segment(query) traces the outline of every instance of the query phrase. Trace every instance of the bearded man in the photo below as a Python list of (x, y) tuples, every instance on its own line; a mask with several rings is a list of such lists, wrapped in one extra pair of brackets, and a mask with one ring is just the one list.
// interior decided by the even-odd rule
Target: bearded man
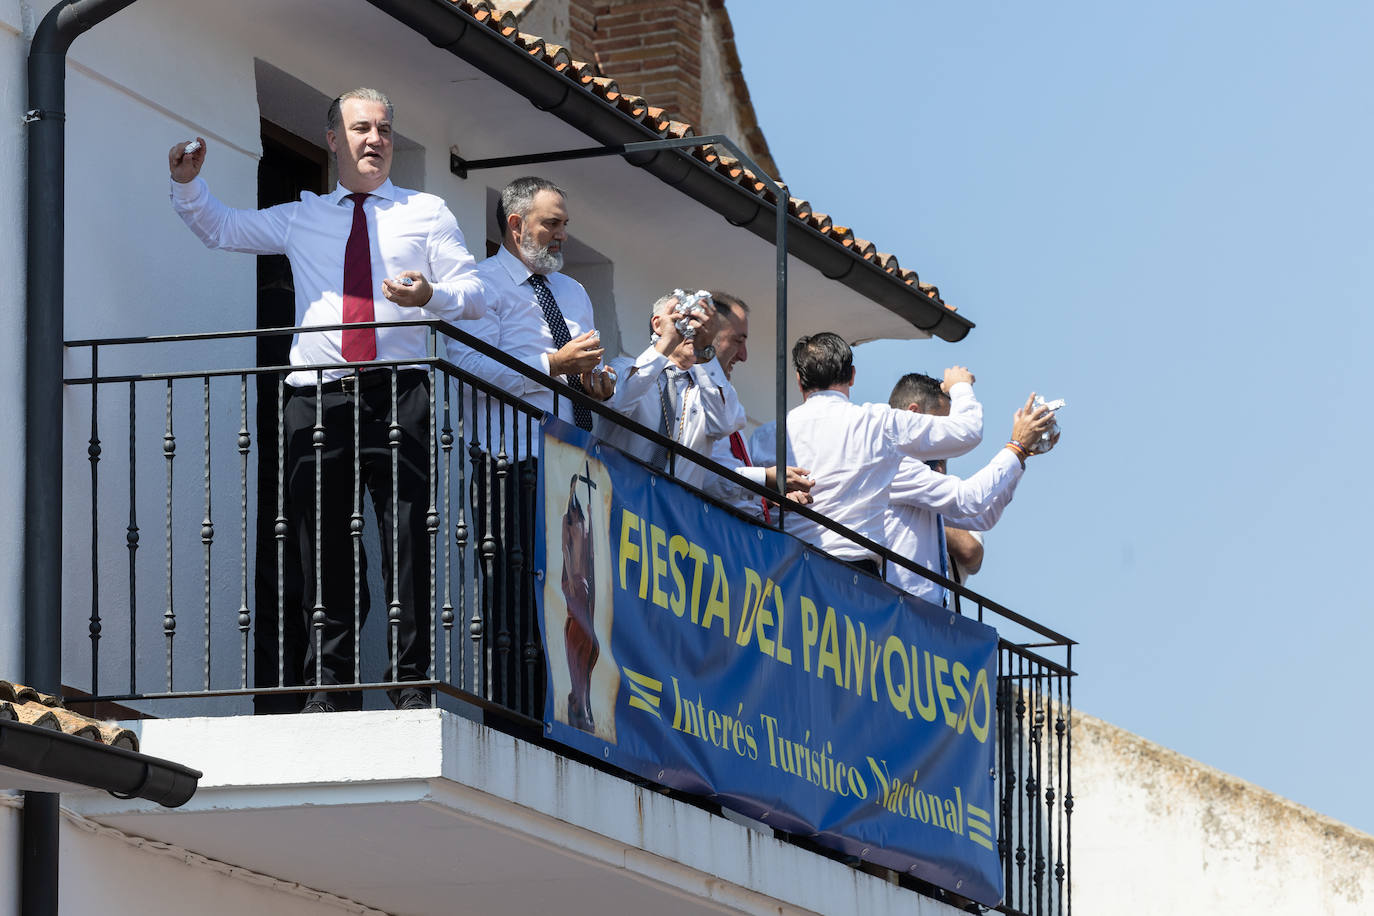
[[(457, 327), (531, 367), (602, 401), (615, 391), (614, 378), (591, 371), (600, 364), (604, 351), (594, 327), (593, 306), (582, 284), (560, 272), (569, 221), (566, 192), (544, 177), (523, 177), (510, 182), (500, 193), (495, 216), (503, 243), (497, 253), (479, 264), (476, 270), (493, 294), (488, 311), (479, 319), (458, 322)], [(533, 556), (534, 501), (539, 437), (539, 425), (507, 407), (503, 423), (498, 403), (471, 389), (465, 393), (469, 442), (486, 454), (475, 459), (472, 504), (478, 544), (487, 538), (494, 548), (489, 565), (483, 564), (486, 662), (493, 700), (536, 718), (543, 714), (544, 664), (534, 609), (534, 585), (528, 560)], [(555, 395), (543, 380), (527, 376), (463, 346), (450, 343), (449, 354), (458, 367), (500, 391), (590, 430), (591, 412)]]

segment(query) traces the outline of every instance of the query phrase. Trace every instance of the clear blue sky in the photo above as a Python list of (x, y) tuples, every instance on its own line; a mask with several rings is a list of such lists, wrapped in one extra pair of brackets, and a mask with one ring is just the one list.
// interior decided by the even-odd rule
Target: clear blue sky
[(979, 326), (962, 342), (883, 342), (859, 348), (857, 400), (883, 400), (900, 373), (966, 363), (976, 372), (987, 418), (986, 444), (951, 468), (968, 474), (987, 461), (1010, 429), (1010, 413), (1032, 388), (1067, 400), (1060, 448), (1033, 462), (1010, 510), (989, 539), (987, 564), (971, 586), (1077, 639), (1076, 707), (1369, 832), (1374, 832), (1369, 660), (1374, 651), (1369, 552), (1372, 362), (1369, 358), (1374, 287), (1374, 5), (1367, 2), (962, 3), (730, 0), (728, 7), (758, 119), (791, 190), (912, 267)]

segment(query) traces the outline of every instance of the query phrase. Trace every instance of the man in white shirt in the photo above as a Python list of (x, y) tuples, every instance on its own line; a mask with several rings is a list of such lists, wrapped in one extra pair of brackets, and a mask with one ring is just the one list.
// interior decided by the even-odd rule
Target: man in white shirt
[[(1033, 407), (1033, 397), (1015, 413), (1010, 441), (985, 467), (965, 480), (943, 473), (943, 461), (923, 462), (914, 458), (904, 458), (888, 491), (890, 500), (884, 520), (884, 543), (891, 551), (947, 578), (953, 578), (947, 560), (948, 553), (945, 520), (954, 518), (966, 529), (986, 529), (995, 524), (1013, 495), (1031, 448), (1054, 421), (1052, 411)], [(898, 381), (888, 402), (893, 409), (935, 417), (949, 416), (952, 400), (944, 391), (938, 379), (912, 372)], [(909, 593), (938, 605), (949, 605), (949, 595), (945, 588), (907, 568), (889, 562), (886, 579)]]
[[(719, 329), (714, 338), (715, 359), (705, 366), (722, 389), (731, 385), (730, 379), (734, 365), (747, 361), (748, 305), (738, 297), (722, 291), (712, 291), (711, 295), (718, 312)], [(724, 438), (716, 440), (711, 456), (713, 460), (760, 485), (776, 489), (776, 476), (772, 453), (758, 456), (767, 466), (757, 466), (739, 430)], [(771, 512), (766, 500), (719, 477), (710, 474), (705, 485), (705, 493), (733, 505), (742, 512), (770, 520)], [(812, 482), (808, 472), (803, 468), (789, 467), (787, 477), (788, 497), (801, 504), (809, 504)]]
[[(616, 391), (606, 403), (611, 408), (689, 449), (709, 456), (718, 440), (724, 439), (744, 425), (745, 413), (732, 386), (722, 387), (705, 366), (707, 350), (720, 326), (715, 309), (708, 298), (700, 303), (706, 308), (683, 319), (694, 336), (689, 336), (677, 328), (679, 299), (689, 297), (680, 290), (663, 296), (653, 304), (650, 322), (652, 344), (636, 357), (620, 357), (610, 364), (618, 379)], [(671, 469), (682, 483), (701, 489), (710, 472), (688, 459), (670, 456), (668, 450), (611, 422), (597, 418), (597, 435), (609, 444), (661, 470)]]
[[(787, 413), (788, 452), (799, 466), (809, 468), (815, 480), (812, 508), (871, 541), (882, 543), (887, 493), (903, 457), (926, 458), (952, 457), (970, 451), (982, 438), (982, 411), (972, 392), (973, 375), (964, 367), (947, 368), (942, 387), (952, 400), (948, 417), (934, 417), (875, 404), (855, 405), (848, 398), (855, 378), (851, 348), (838, 334), (826, 332), (798, 339), (791, 355), (805, 402)], [(787, 525), (791, 533), (836, 557), (876, 574), (879, 566), (870, 551), (818, 523), (799, 518)]]
[[(485, 315), (456, 326), (510, 356), (602, 401), (615, 390), (613, 377), (593, 372), (605, 353), (594, 327), (593, 306), (582, 284), (561, 272), (569, 219), (566, 193), (546, 178), (524, 177), (508, 183), (499, 196), (495, 217), (503, 240), (500, 249), (478, 266), (478, 272), (495, 295)], [(485, 620), (493, 700), (534, 717), (542, 717), (544, 668), (541, 639), (534, 624), (535, 586), (528, 563), (512, 563), (511, 549), (518, 541), (523, 558), (532, 558), (539, 429), (526, 413), (501, 407), (475, 388), (468, 401), (468, 441), (485, 450), (477, 462), (471, 495), (478, 544), (488, 537), (488, 517), (504, 506), (504, 527), (492, 521), (491, 540), (495, 551), (489, 578), (483, 565), (484, 600), (490, 611)], [(550, 412), (585, 429), (591, 429), (592, 412), (555, 395), (545, 382), (525, 375), (458, 343), (449, 343), (449, 355), (459, 368), (542, 412)], [(504, 452), (509, 465), (504, 487), (497, 486), (496, 456)]]
[[(496, 294), (485, 315), (456, 326), (547, 375), (604, 401), (615, 390), (612, 378), (592, 373), (605, 354), (594, 326), (593, 304), (581, 283), (561, 272), (569, 218), (566, 193), (546, 178), (524, 177), (509, 183), (500, 194), (495, 215), (503, 243), (496, 253), (478, 266), (478, 273)], [(450, 344), (449, 354), (458, 367), (544, 412), (549, 412), (590, 430), (591, 411), (576, 410), (567, 398), (555, 399), (550, 387), (463, 346)], [(507, 412), (507, 456), (529, 457), (536, 454), (536, 447), (524, 441), (524, 425)], [(478, 395), (476, 416), (485, 419), (487, 412), (485, 396)], [(497, 417), (492, 417), (492, 435), (498, 435)]]
[[(355, 504), (353, 415), (356, 400), (361, 420), (356, 435), (362, 478), (373, 498), (385, 554), (381, 565), (398, 649), (386, 679), (427, 680), (431, 637), (427, 516), (431, 440), (428, 377), (424, 368), (407, 366), (396, 372), (395, 421), (401, 428), (396, 492), (392, 492), (393, 451), (387, 438), (393, 419), (391, 369), (366, 370), (370, 360), (420, 360), (427, 356), (427, 328), (403, 327), (300, 333), (293, 342), (284, 416), (289, 500), (306, 579), (304, 609), (310, 624), (305, 681), (318, 687), (355, 683), (355, 589), (361, 594), (356, 612), (364, 620), (368, 611), (365, 557), (354, 566), (355, 544), (361, 556), (361, 527), (351, 532)], [(338, 97), (329, 108), (326, 141), (337, 163), (339, 185), (328, 195), (303, 194), (301, 200), (258, 211), (231, 209), (212, 196), (199, 174), (206, 157), (205, 139), (175, 145), (169, 152), (173, 208), (207, 247), (256, 254), (285, 254), (293, 265), (297, 326), (389, 321), (433, 317), (455, 320), (480, 316), (490, 297), (453, 216), (439, 197), (396, 187), (391, 182), (393, 105), (377, 90), (357, 89)], [(358, 692), (320, 691), (308, 697), (304, 711), (323, 712), (362, 704)], [(429, 690), (408, 688), (391, 692), (400, 709), (430, 706)], [(324, 446), (314, 443), (318, 406), (323, 418)], [(321, 495), (315, 496), (318, 461)]]

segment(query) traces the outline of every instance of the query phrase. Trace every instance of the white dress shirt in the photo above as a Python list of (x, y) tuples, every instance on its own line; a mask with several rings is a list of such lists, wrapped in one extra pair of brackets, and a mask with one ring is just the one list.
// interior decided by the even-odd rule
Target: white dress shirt
[[(372, 192), (363, 204), (368, 223), (375, 321), (396, 321), (435, 317), (451, 321), (482, 315), (490, 298), (452, 213), (438, 196), (395, 187), (389, 180)], [(253, 254), (286, 254), (290, 259), (295, 290), (296, 326), (341, 324), (343, 320), (342, 293), (345, 251), (353, 220), (353, 203), (340, 185), (324, 196), (303, 192), (300, 200), (256, 211), (230, 208), (211, 194), (205, 181), (199, 177), (188, 183), (170, 182), (174, 210), (207, 247)], [(297, 334), (289, 355), (293, 367), (343, 362), (341, 330)], [(377, 328), (377, 359), (384, 360), (428, 357), (427, 327)], [(381, 282), (406, 270), (421, 271), (433, 286), (433, 296), (423, 309), (405, 308), (385, 298)], [(302, 386), (315, 384), (315, 372), (300, 371), (289, 374), (287, 384)], [(322, 374), (327, 381), (352, 373), (350, 369), (330, 369)]]
[[(695, 365), (683, 374), (679, 414), (673, 421), (667, 435), (688, 448), (708, 456), (714, 453), (716, 443), (744, 426), (745, 412), (732, 386), (721, 388), (705, 366)], [(618, 412), (651, 429), (658, 431), (663, 413), (659, 381), (671, 362), (651, 345), (637, 357), (620, 357), (609, 363), (618, 375), (617, 389), (607, 404)], [(598, 437), (620, 450), (646, 461), (653, 461), (660, 449), (657, 445), (598, 417), (595, 430)], [(721, 483), (721, 478), (689, 460), (681, 459), (675, 462), (677, 480), (703, 490), (709, 478)]]
[[(789, 462), (809, 470), (814, 480), (812, 509), (872, 541), (883, 543), (883, 524), (890, 486), (904, 456), (929, 459), (954, 457), (970, 450), (982, 439), (982, 410), (968, 383), (958, 383), (950, 389), (951, 410), (947, 418), (892, 408), (884, 404), (853, 404), (844, 393), (829, 389), (810, 394), (804, 403), (787, 413), (787, 431)], [(786, 526), (791, 533), (838, 558), (852, 561), (872, 554), (822, 525), (797, 517)]]
[[(1012, 497), (1023, 472), (1020, 462), (1009, 449), (1003, 448), (986, 466), (966, 479), (934, 471), (919, 460), (904, 458), (889, 489), (890, 502), (884, 520), (884, 543), (895, 553), (911, 559), (938, 574), (942, 569), (940, 525), (942, 519), (960, 528), (985, 530), (995, 524)], [(886, 580), (912, 594), (937, 604), (941, 603), (943, 587), (897, 564), (888, 564)]]
[[(714, 498), (731, 505), (745, 513), (757, 516), (762, 514), (762, 498), (718, 475), (708, 474), (703, 482), (702, 490)], [(735, 455), (731, 446), (731, 434), (713, 441), (710, 457), (717, 463), (760, 485), (766, 485), (766, 471), (764, 466), (757, 466), (750, 451), (746, 446), (743, 460)], [(722, 391), (728, 390), (737, 402), (738, 396), (718, 360), (712, 360), (703, 367), (710, 377)]]
[[(776, 462), (776, 421), (768, 421), (755, 429), (748, 439), (747, 450), (751, 460), (757, 463), (761, 463), (765, 466), (770, 466)], [(794, 456), (789, 448), (787, 456), (787, 465), (792, 466), (798, 466)]]
[[(558, 350), (530, 280), (532, 271), (503, 245), (496, 254), (477, 265), (477, 271), (494, 296), (485, 315), (458, 323), (457, 327), (548, 375), (550, 355)], [(529, 378), (459, 343), (449, 343), (449, 358), (460, 368), (525, 401), (542, 412), (554, 412), (554, 394), (543, 382)], [(569, 335), (574, 338), (594, 327), (593, 306), (581, 283), (557, 271), (544, 277), (566, 322)], [(507, 408), (506, 426), (508, 455), (526, 457), (537, 452), (539, 438), (537, 426), (533, 430), (533, 449), (524, 443), (525, 423)], [(573, 423), (572, 404), (567, 398), (558, 398), (556, 415)], [(484, 424), (487, 412), (486, 395), (477, 394), (477, 419)], [(492, 437), (498, 436), (498, 417), (492, 416)], [(484, 425), (478, 432), (485, 438)]]

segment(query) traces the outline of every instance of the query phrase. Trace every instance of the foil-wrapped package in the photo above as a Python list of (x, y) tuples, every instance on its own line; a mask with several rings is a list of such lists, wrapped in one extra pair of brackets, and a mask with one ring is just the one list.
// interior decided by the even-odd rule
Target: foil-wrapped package
[(1041, 436), (1039, 440), (1030, 447), (1029, 451), (1033, 454), (1043, 454), (1051, 450), (1060, 433), (1059, 426), (1057, 422), (1057, 411), (1065, 406), (1065, 399), (1059, 399), (1048, 401), (1038, 395), (1033, 400), (1033, 407), (1037, 409), (1043, 407), (1047, 408), (1056, 415), (1050, 426)]
[(693, 293), (688, 293), (681, 289), (674, 289), (673, 294), (678, 301), (673, 313), (676, 317), (675, 325), (680, 334), (686, 339), (693, 339), (697, 329), (689, 324), (690, 318), (695, 315), (710, 315), (708, 307), (712, 305), (712, 300), (709, 292), (705, 290), (699, 290)]

